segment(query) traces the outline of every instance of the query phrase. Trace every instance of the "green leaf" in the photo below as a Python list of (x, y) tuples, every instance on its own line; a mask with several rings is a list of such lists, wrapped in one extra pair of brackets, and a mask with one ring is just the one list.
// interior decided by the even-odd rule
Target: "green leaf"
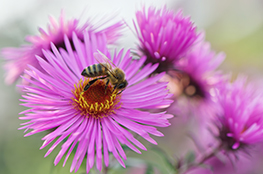
[(152, 150), (158, 154), (164, 159), (166, 165), (167, 163), (168, 167), (174, 171), (176, 170), (175, 166), (174, 165), (173, 159), (167, 155), (165, 151), (156, 146), (154, 147), (152, 147), (151, 150)]
[(152, 165), (150, 163), (149, 165), (148, 163), (147, 168), (145, 172), (145, 174), (153, 174), (154, 173), (154, 169)]
[(129, 157), (125, 162), (126, 167), (140, 167), (146, 164), (147, 164), (147, 162), (141, 159), (132, 157)]
[(126, 145), (121, 145), (122, 149), (126, 152), (127, 151), (133, 151)]
[(195, 152), (191, 151), (190, 151), (186, 154), (185, 158), (185, 162), (188, 164), (190, 164), (194, 162), (196, 157)]
[[(154, 162), (146, 160), (144, 160), (137, 158), (128, 158), (126, 162), (125, 160), (126, 168), (127, 166), (132, 167), (143, 167), (147, 166), (147, 168), (146, 173), (147, 171), (150, 172), (152, 167), (152, 172), (154, 168), (155, 168), (160, 171), (160, 173), (170, 174), (171, 173), (175, 173), (173, 172), (167, 172), (170, 171), (166, 169), (165, 166), (164, 166), (159, 163)], [(152, 174), (151, 172), (150, 174)]]

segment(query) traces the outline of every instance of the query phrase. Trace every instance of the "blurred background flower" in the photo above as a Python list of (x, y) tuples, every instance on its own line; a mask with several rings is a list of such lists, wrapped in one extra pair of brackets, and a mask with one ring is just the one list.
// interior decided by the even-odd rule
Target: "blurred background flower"
[(165, 71), (176, 68), (176, 63), (182, 58), (186, 55), (186, 54), (199, 39), (199, 35), (196, 31), (196, 27), (191, 20), (190, 17), (184, 17), (181, 10), (176, 12), (166, 9), (166, 7), (159, 7), (157, 8), (152, 6), (148, 8), (143, 7), (141, 11), (136, 11), (136, 19), (135, 23), (136, 33), (138, 36), (139, 44), (137, 53), (140, 57), (144, 55), (147, 57), (146, 62), (155, 63), (160, 63), (155, 73), (159, 73)]
[[(35, 56), (37, 55), (43, 58), (42, 49), (51, 50), (50, 45), (50, 41), (58, 48), (65, 48), (64, 39), (64, 35), (68, 36), (68, 38), (72, 44), (72, 33), (74, 32), (83, 41), (84, 39), (82, 35), (82, 31), (86, 30), (90, 33), (96, 33), (96, 35), (100, 35), (105, 34), (109, 44), (114, 44), (121, 35), (121, 28), (123, 28), (123, 23), (120, 21), (101, 30), (97, 29), (103, 27), (103, 24), (110, 22), (110, 18), (105, 20), (101, 20), (96, 24), (92, 24), (89, 18), (85, 20), (87, 21), (81, 27), (79, 24), (79, 19), (66, 19), (64, 11), (62, 10), (58, 20), (53, 17), (54, 16), (49, 16), (49, 22), (47, 25), (47, 29), (39, 28), (39, 34), (25, 37), (25, 41), (28, 42), (26, 45), (22, 45), (18, 48), (12, 47), (3, 48), (1, 53), (6, 61), (4, 68), (6, 72), (5, 82), (9, 85), (15, 82), (19, 77), (24, 75), (24, 70), (28, 69), (28, 65), (31, 65), (38, 69), (42, 70), (38, 63)], [(26, 83), (22, 79), (22, 84)]]
[[(53, 1), (49, 0), (24, 0), (23, 2), (12, 0), (2, 0), (0, 8), (0, 47), (16, 47), (25, 43), (24, 38), (27, 35), (34, 35), (38, 33), (38, 27), (45, 28), (48, 21), (48, 15), (53, 15), (57, 20), (63, 7), (67, 18), (85, 18), (91, 16), (95, 16), (99, 18), (109, 14), (117, 14), (117, 19), (124, 19), (132, 29), (132, 19), (135, 19), (135, 12), (141, 9), (142, 5), (148, 6), (153, 5), (157, 7), (161, 7), (166, 4), (167, 8), (176, 11), (180, 8), (185, 16), (190, 15), (192, 20), (197, 27), (197, 31), (205, 31), (206, 35), (206, 41), (211, 42), (211, 48), (217, 52), (223, 51), (226, 55), (226, 59), (219, 68), (226, 72), (233, 72), (234, 76), (240, 72), (247, 74), (249, 78), (262, 84), (263, 64), (263, 0), (234, 0), (230, 1), (224, 0), (201, 0), (197, 1), (185, 0), (167, 0), (163, 1), (153, 0), (142, 0), (128, 1), (114, 0), (110, 1), (102, 0), (94, 1), (88, 0), (78, 0), (73, 3), (69, 0), (57, 0)], [(69, 173), (70, 164), (68, 163), (63, 169), (61, 162), (54, 168), (53, 161), (60, 148), (55, 149), (53, 153), (45, 159), (43, 157), (46, 151), (37, 149), (41, 146), (43, 134), (41, 133), (31, 137), (23, 138), (23, 132), (17, 130), (21, 122), (18, 118), (18, 113), (25, 109), (19, 103), (20, 95), (15, 92), (15, 85), (7, 86), (4, 83), (4, 70), (1, 68), (0, 93), (0, 159), (0, 173), (9, 174), (25, 173), (26, 174)], [(190, 149), (195, 148), (192, 142), (186, 135), (190, 129), (195, 130), (195, 121), (190, 121), (185, 124), (178, 124), (165, 128), (160, 129), (166, 136), (156, 139), (160, 147), (164, 149), (168, 153), (178, 157), (185, 154)], [(120, 47), (130, 48), (135, 47), (138, 42), (134, 34), (128, 29), (124, 32), (124, 36), (119, 43)], [(148, 160), (153, 164), (165, 166), (159, 154), (150, 151), (141, 153), (140, 157)], [(263, 171), (262, 160), (262, 156), (258, 155), (248, 173), (261, 174)], [(176, 123), (180, 122), (179, 118), (173, 118), (172, 122)], [(131, 151), (128, 156), (139, 157)], [(121, 168), (119, 174), (127, 171)], [(80, 170), (76, 173), (82, 173), (86, 170)], [(1, 60), (1, 66), (5, 65)], [(143, 143), (147, 145), (142, 139)]]

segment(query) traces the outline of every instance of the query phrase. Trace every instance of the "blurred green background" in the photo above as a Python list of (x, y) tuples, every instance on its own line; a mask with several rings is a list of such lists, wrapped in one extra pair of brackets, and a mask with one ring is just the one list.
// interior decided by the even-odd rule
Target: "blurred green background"
[[(200, 31), (203, 30), (206, 32), (206, 40), (210, 42), (213, 49), (218, 52), (222, 51), (226, 53), (227, 57), (221, 68), (225, 73), (232, 72), (235, 76), (239, 73), (247, 74), (251, 80), (254, 80), (260, 84), (262, 83), (263, 65), (263, 0), (200, 0), (175, 0), (155, 1), (145, 0), (127, 1), (115, 0), (109, 1), (103, 0), (99, 0), (95, 2), (90, 0), (86, 1), (82, 0), (73, 1), (67, 0), (26, 0), (22, 1), (8, 0), (1, 0), (0, 13), (0, 48), (5, 47), (15, 47), (25, 43), (23, 38), (27, 35), (38, 34), (37, 29), (38, 26), (45, 28), (49, 14), (58, 17), (62, 8), (64, 8), (68, 18), (81, 16), (85, 18), (92, 15), (101, 16), (114, 13), (118, 14), (119, 19), (125, 19), (131, 28), (135, 10), (139, 9), (144, 4), (147, 6), (152, 5), (159, 6), (166, 5), (170, 9), (183, 9), (185, 15), (190, 15)], [(42, 143), (43, 134), (39, 134), (24, 138), (23, 131), (18, 130), (21, 123), (18, 113), (26, 109), (19, 105), (21, 96), (17, 91), (15, 85), (7, 86), (4, 82), (4, 73), (1, 68), (0, 94), (0, 174), (45, 174), (49, 173), (58, 174), (63, 174), (70, 173), (69, 170), (72, 158), (68, 160), (66, 167), (62, 168), (61, 162), (54, 168), (53, 161), (60, 148), (58, 146), (47, 158), (43, 158), (48, 148), (38, 150)], [(168, 128), (162, 128), (161, 131), (165, 132), (165, 137), (159, 138), (155, 138), (161, 147), (167, 152), (179, 156), (194, 146), (186, 136), (187, 128), (178, 124)], [(126, 30), (125, 36), (120, 42), (120, 47), (130, 48), (135, 46), (136, 41), (132, 33)], [(128, 152), (128, 156), (152, 159), (155, 164), (162, 164), (157, 161), (162, 159), (158, 154), (149, 151), (137, 156), (132, 152)], [(255, 174), (262, 174), (261, 166), (256, 164), (253, 168)], [(77, 173), (85, 173), (85, 169), (81, 169)], [(119, 173), (124, 173), (127, 171), (123, 169)], [(146, 146), (150, 145), (143, 141)], [(3, 64), (3, 60), (1, 60), (1, 67)]]

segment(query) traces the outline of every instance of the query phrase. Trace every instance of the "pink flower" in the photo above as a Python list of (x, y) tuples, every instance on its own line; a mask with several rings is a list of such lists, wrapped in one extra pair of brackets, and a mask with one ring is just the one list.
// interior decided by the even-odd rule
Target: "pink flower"
[[(31, 85), (22, 85), (23, 89), (26, 94), (22, 100), (23, 105), (30, 108), (24, 111), (25, 117), (20, 117), (21, 120), (28, 120), (21, 129), (33, 129), (24, 136), (27, 136), (48, 130), (52, 132), (43, 137), (44, 142), (40, 149), (45, 147), (53, 141), (53, 144), (47, 152), (45, 157), (49, 155), (58, 144), (62, 143), (61, 149), (54, 162), (56, 166), (61, 159), (65, 155), (64, 165), (72, 151), (76, 147), (76, 152), (71, 167), (70, 171), (78, 170), (85, 156), (87, 159), (86, 168), (87, 172), (93, 167), (95, 160), (98, 171), (102, 169), (102, 159), (107, 167), (109, 164), (109, 152), (111, 152), (121, 165), (125, 167), (123, 160), (126, 160), (126, 155), (120, 144), (126, 145), (134, 151), (140, 153), (139, 149), (146, 150), (143, 144), (138, 141), (131, 132), (134, 132), (153, 144), (157, 144), (155, 140), (148, 135), (163, 136), (155, 127), (165, 127), (170, 125), (167, 119), (173, 117), (165, 112), (160, 112), (150, 113), (144, 109), (164, 108), (168, 107), (172, 101), (168, 99), (170, 95), (166, 89), (166, 83), (156, 83), (164, 74), (160, 74), (150, 78), (145, 78), (157, 68), (157, 64), (148, 64), (142, 68), (141, 67), (145, 61), (145, 57), (137, 61), (131, 59), (129, 50), (123, 57), (123, 50), (116, 52), (112, 57), (106, 47), (106, 40), (105, 35), (97, 35), (84, 32), (84, 44), (77, 34), (73, 33), (72, 38), (73, 44), (67, 36), (65, 36), (65, 49), (57, 49), (54, 44), (51, 44), (51, 50), (43, 50), (43, 58), (37, 57), (39, 64), (43, 68), (43, 72), (32, 66), (24, 73), (30, 78), (22, 77)], [(108, 57), (121, 69), (125, 72), (128, 83), (127, 87), (119, 96), (111, 84), (105, 91), (105, 80), (99, 80), (91, 86), (87, 91), (82, 91), (88, 82), (93, 79), (81, 77), (81, 73), (85, 67), (98, 63), (92, 54), (99, 50)]]
[(220, 107), (220, 112), (216, 115), (218, 115), (219, 140), (221, 140), (226, 150), (230, 150), (235, 151), (242, 148), (252, 145), (256, 144), (263, 141), (263, 110), (262, 93), (259, 93), (252, 84), (246, 84), (246, 78), (240, 76), (235, 82), (227, 84), (219, 88), (217, 96)]
[(18, 48), (4, 48), (1, 52), (2, 55), (7, 61), (4, 67), (6, 71), (6, 76), (5, 81), (7, 84), (11, 84), (15, 82), (20, 76), (24, 74), (24, 70), (28, 69), (28, 65), (31, 65), (39, 69), (41, 69), (37, 60), (35, 56), (37, 55), (43, 57), (42, 53), (42, 49), (50, 49), (50, 42), (53, 42), (57, 48), (65, 48), (63, 40), (65, 34), (69, 39), (72, 43), (72, 33), (75, 32), (78, 37), (83, 40), (82, 36), (82, 32), (85, 30), (96, 33), (96, 34), (100, 34), (104, 33), (107, 38), (107, 43), (111, 44), (116, 42), (116, 41), (120, 35), (120, 30), (123, 26), (122, 22), (118, 22), (108, 27), (103, 29), (103, 26), (99, 25), (98, 26), (91, 24), (88, 20), (82, 27), (79, 23), (79, 20), (73, 19), (66, 21), (64, 13), (63, 14), (63, 10), (60, 16), (58, 22), (52, 17), (50, 17), (50, 24), (48, 24), (48, 29), (46, 32), (43, 28), (39, 28), (40, 36), (28, 36), (25, 40), (30, 43), (22, 46)]
[[(173, 85), (178, 87), (177, 92), (178, 98), (177, 96), (176, 101), (172, 106), (171, 111), (178, 114), (175, 115), (180, 115), (184, 114), (189, 115), (195, 114), (196, 115), (200, 115), (207, 118), (208, 115), (213, 115), (216, 109), (215, 98), (215, 88), (223, 84), (227, 81), (227, 76), (225, 76), (219, 71), (217, 69), (221, 64), (226, 56), (222, 53), (217, 54), (210, 48), (210, 44), (206, 42), (199, 42), (186, 54), (184, 58), (180, 59), (174, 66), (177, 66), (177, 71), (169, 72), (173, 79), (177, 80)], [(170, 84), (171, 88), (176, 88), (172, 86), (173, 84)]]
[(154, 71), (158, 73), (160, 72), (167, 71), (170, 69), (174, 69), (173, 64), (185, 55), (200, 36), (195, 32), (196, 28), (190, 20), (190, 17), (184, 17), (181, 10), (176, 13), (176, 14), (172, 11), (167, 10), (164, 6), (162, 9), (157, 10), (153, 7), (149, 7), (148, 11), (145, 11), (145, 7), (142, 11), (136, 11), (137, 27), (134, 21), (134, 25), (139, 39), (139, 49), (138, 54), (141, 56), (145, 55), (147, 57), (146, 64), (150, 62), (153, 63), (159, 63), (159, 67)]

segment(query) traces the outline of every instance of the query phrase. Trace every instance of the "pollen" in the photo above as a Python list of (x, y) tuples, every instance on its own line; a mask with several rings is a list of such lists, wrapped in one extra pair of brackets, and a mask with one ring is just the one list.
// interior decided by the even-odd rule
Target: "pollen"
[(72, 98), (72, 104), (76, 110), (79, 110), (83, 116), (97, 118), (95, 119), (106, 117), (112, 113), (117, 109), (119, 109), (121, 104), (119, 103), (120, 99), (120, 95), (117, 95), (117, 90), (113, 91), (113, 88), (110, 84), (105, 91), (105, 86), (106, 84), (104, 80), (98, 80), (93, 84), (91, 85), (87, 91), (83, 91), (84, 87), (88, 84), (88, 82), (93, 79), (85, 79), (83, 82), (82, 78), (78, 83), (74, 85), (74, 91), (73, 89), (74, 98)]

